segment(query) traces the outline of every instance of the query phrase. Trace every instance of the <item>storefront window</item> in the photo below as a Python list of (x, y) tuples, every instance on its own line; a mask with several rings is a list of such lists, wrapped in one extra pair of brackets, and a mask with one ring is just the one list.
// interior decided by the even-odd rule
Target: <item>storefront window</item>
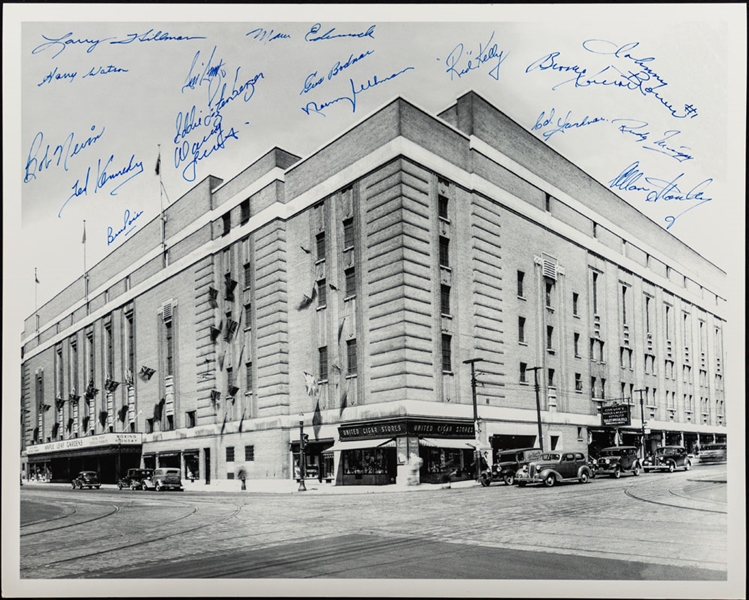
[(385, 450), (377, 448), (370, 449), (350, 450), (343, 453), (343, 463), (344, 474), (349, 475), (372, 474), (387, 474), (387, 463), (385, 454)]

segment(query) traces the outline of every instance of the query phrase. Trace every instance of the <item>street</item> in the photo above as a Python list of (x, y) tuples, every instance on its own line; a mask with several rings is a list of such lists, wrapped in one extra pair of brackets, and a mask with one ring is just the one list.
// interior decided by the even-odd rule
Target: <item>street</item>
[(596, 479), (586, 484), (571, 483), (554, 486), (507, 487), (503, 484), (414, 492), (393, 489), (367, 494), (296, 494), (164, 492), (160, 493), (114, 489), (76, 490), (60, 487), (25, 486), (21, 492), (21, 579), (94, 578), (330, 578), (648, 580), (726, 580), (727, 560), (726, 465), (711, 465), (678, 472)]

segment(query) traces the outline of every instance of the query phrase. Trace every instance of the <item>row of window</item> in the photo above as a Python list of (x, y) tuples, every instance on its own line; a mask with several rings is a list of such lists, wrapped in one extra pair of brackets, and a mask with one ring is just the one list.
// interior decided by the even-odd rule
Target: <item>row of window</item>
[[(351, 339), (346, 341), (346, 367), (344, 372), (346, 376), (357, 376), (357, 344), (356, 339)], [(329, 369), (328, 346), (318, 347), (318, 379), (321, 381), (329, 381)]]
[[(244, 448), (244, 460), (248, 462), (254, 461), (254, 445), (246, 445)], [(225, 449), (226, 462), (235, 462), (235, 447), (231, 446), (227, 446)]]

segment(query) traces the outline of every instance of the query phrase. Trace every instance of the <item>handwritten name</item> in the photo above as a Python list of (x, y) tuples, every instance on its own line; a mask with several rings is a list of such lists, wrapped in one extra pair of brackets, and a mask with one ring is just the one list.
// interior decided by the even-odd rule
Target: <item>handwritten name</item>
[(185, 181), (192, 182), (197, 178), (197, 163), (211, 156), (216, 151), (223, 150), (230, 139), (239, 140), (238, 132), (232, 126), (227, 133), (223, 128), (223, 118), (219, 113), (208, 120), (197, 121), (192, 129), (201, 126), (206, 126), (213, 123), (208, 133), (204, 134), (200, 140), (191, 143), (185, 139), (174, 148), (174, 165), (177, 169), (184, 161), (185, 165), (182, 170), (182, 176)]
[(126, 237), (138, 224), (134, 222), (143, 214), (143, 211), (136, 212), (131, 217), (131, 211), (128, 209), (124, 211), (123, 220), (123, 227), (116, 232), (113, 231), (113, 227), (109, 226), (107, 230), (107, 245), (111, 245), (116, 239), (116, 238), (122, 234)]
[(316, 22), (304, 36), (305, 41), (312, 42), (342, 38), (369, 38), (374, 39), (374, 33), (376, 25), (371, 25), (366, 31), (357, 33), (342, 33), (344, 34), (332, 33), (335, 31), (335, 27), (318, 36), (316, 34), (322, 29), (322, 25)]
[(356, 86), (353, 79), (349, 79), (349, 83), (351, 88), (351, 94), (348, 96), (342, 96), (330, 101), (319, 104), (315, 102), (309, 102), (301, 109), (308, 115), (313, 113), (322, 115), (324, 117), (326, 116), (323, 111), (327, 108), (339, 102), (345, 101), (349, 102), (353, 113), (355, 113), (357, 105), (357, 96), (362, 93), (377, 86), (385, 83), (411, 70), (415, 70), (415, 67), (409, 66), (382, 79), (378, 79), (376, 75), (369, 79), (364, 83)]
[(201, 62), (199, 66), (204, 67), (199, 72), (195, 72), (197, 63), (202, 52), (197, 51), (194, 57), (187, 75), (181, 89), (182, 94), (187, 89), (193, 90), (197, 87), (207, 84), (209, 89), (209, 97), (210, 95), (210, 85), (218, 76), (225, 77), (226, 75), (225, 65), (223, 59), (219, 59), (217, 63), (213, 62), (217, 48), (215, 45), (210, 56), (206, 62)]
[[(489, 76), (498, 81), (500, 78), (500, 69), (501, 65), (509, 55), (509, 51), (506, 55), (504, 50), (499, 51), (497, 43), (492, 44), (495, 33), (494, 30), (486, 43), (480, 43), (477, 52), (474, 54), (472, 50), (466, 52), (463, 43), (459, 43), (450, 53), (445, 61), (447, 68), (445, 72), (449, 74), (452, 82), (456, 76), (459, 79), (465, 75), (480, 68), (489, 63), (489, 61), (496, 59), (496, 64), (488, 72)], [(460, 65), (464, 52), (469, 56), (474, 57), (468, 59), (464, 65)]]
[[(349, 58), (343, 64), (338, 60), (328, 72), (326, 80), (330, 80), (346, 69), (367, 57), (375, 52), (374, 50), (368, 50), (356, 56), (350, 54)], [(307, 93), (321, 84), (325, 81), (325, 77), (318, 77), (318, 71), (309, 74), (306, 78), (300, 95)]]
[[(52, 167), (63, 167), (64, 171), (68, 171), (68, 160), (94, 144), (103, 136), (106, 128), (102, 128), (100, 132), (95, 133), (79, 143), (75, 139), (75, 133), (71, 132), (62, 143), (57, 145), (50, 156), (51, 144), (44, 145), (44, 133), (38, 132), (35, 136), (29, 149), (25, 166), (24, 183), (28, 183), (37, 178), (37, 174)], [(95, 132), (97, 126), (92, 124), (90, 131)], [(44, 146), (44, 152), (39, 155)]]
[[(681, 130), (667, 130), (657, 139), (641, 146), (643, 149), (660, 153), (681, 163), (695, 158), (690, 154), (683, 151), (692, 149), (688, 146), (680, 145), (676, 147), (676, 137), (681, 134)], [(623, 134), (634, 137), (637, 142), (644, 142), (648, 141), (652, 134), (647, 129), (649, 124), (644, 121), (633, 119), (614, 119), (611, 124), (616, 123), (619, 131)]]
[(252, 37), (252, 39), (260, 41), (265, 44), (280, 39), (290, 39), (292, 35), (280, 32), (276, 33), (274, 29), (267, 30), (263, 28), (256, 28), (246, 34), (246, 37)]
[(624, 191), (645, 192), (645, 202), (654, 203), (660, 201), (695, 202), (695, 204), (675, 215), (668, 215), (663, 219), (667, 224), (666, 229), (670, 229), (678, 219), (686, 213), (713, 199), (704, 195), (704, 191), (714, 179), (709, 178), (692, 187), (688, 192), (684, 193), (679, 187), (679, 182), (685, 174), (681, 173), (670, 180), (646, 176), (639, 168), (639, 161), (635, 161), (609, 182), (609, 188)]
[(87, 46), (86, 52), (91, 54), (101, 43), (108, 43), (112, 45), (127, 45), (136, 41), (141, 43), (146, 42), (185, 41), (200, 39), (206, 39), (205, 36), (191, 36), (173, 35), (159, 30), (156, 34), (152, 28), (143, 33), (130, 33), (120, 38), (116, 37), (98, 38), (91, 39), (87, 38), (73, 38), (73, 31), (56, 38), (44, 35), (40, 36), (46, 41), (33, 49), (31, 53), (35, 55), (51, 50), (56, 50), (51, 58), (55, 58), (70, 46)]
[(543, 110), (532, 128), (533, 132), (548, 127), (552, 128), (541, 133), (545, 141), (548, 141), (551, 137), (557, 133), (564, 133), (568, 130), (582, 128), (593, 124), (608, 121), (603, 117), (597, 117), (591, 118), (587, 115), (578, 121), (570, 121), (572, 110), (568, 111), (564, 118), (559, 117), (554, 121), (555, 110), (553, 107), (547, 116)]

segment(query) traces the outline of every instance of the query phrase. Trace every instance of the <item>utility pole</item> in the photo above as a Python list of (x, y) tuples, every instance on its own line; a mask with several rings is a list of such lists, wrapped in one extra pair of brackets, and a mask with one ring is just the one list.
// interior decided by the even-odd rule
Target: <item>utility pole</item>
[(537, 421), (539, 446), (543, 454), (544, 448), (541, 420), (540, 395), (540, 387), (538, 379), (538, 371), (544, 367), (538, 367), (526, 368), (526, 371), (534, 371), (534, 385), (536, 401)]
[(475, 432), (475, 439), (476, 443), (475, 454), (476, 476), (477, 482), (480, 482), (481, 474), (481, 456), (479, 434), (479, 430), (476, 389), (477, 383), (475, 372), (475, 363), (485, 360), (481, 358), (475, 358), (463, 361), (464, 364), (470, 364), (471, 368), (471, 385), (472, 391), (473, 413)]
[(299, 468), (300, 478), (298, 492), (306, 491), (305, 478), (306, 473), (305, 457), (304, 423), (303, 417), (304, 417), (303, 413), (299, 414), (300, 419), (299, 423), (300, 429), (300, 437)]
[(643, 392), (647, 392), (645, 389), (633, 390), (640, 395), (639, 399), (641, 411), (641, 420), (642, 442), (642, 458), (644, 461), (646, 455), (645, 448), (645, 426), (644, 409)]

